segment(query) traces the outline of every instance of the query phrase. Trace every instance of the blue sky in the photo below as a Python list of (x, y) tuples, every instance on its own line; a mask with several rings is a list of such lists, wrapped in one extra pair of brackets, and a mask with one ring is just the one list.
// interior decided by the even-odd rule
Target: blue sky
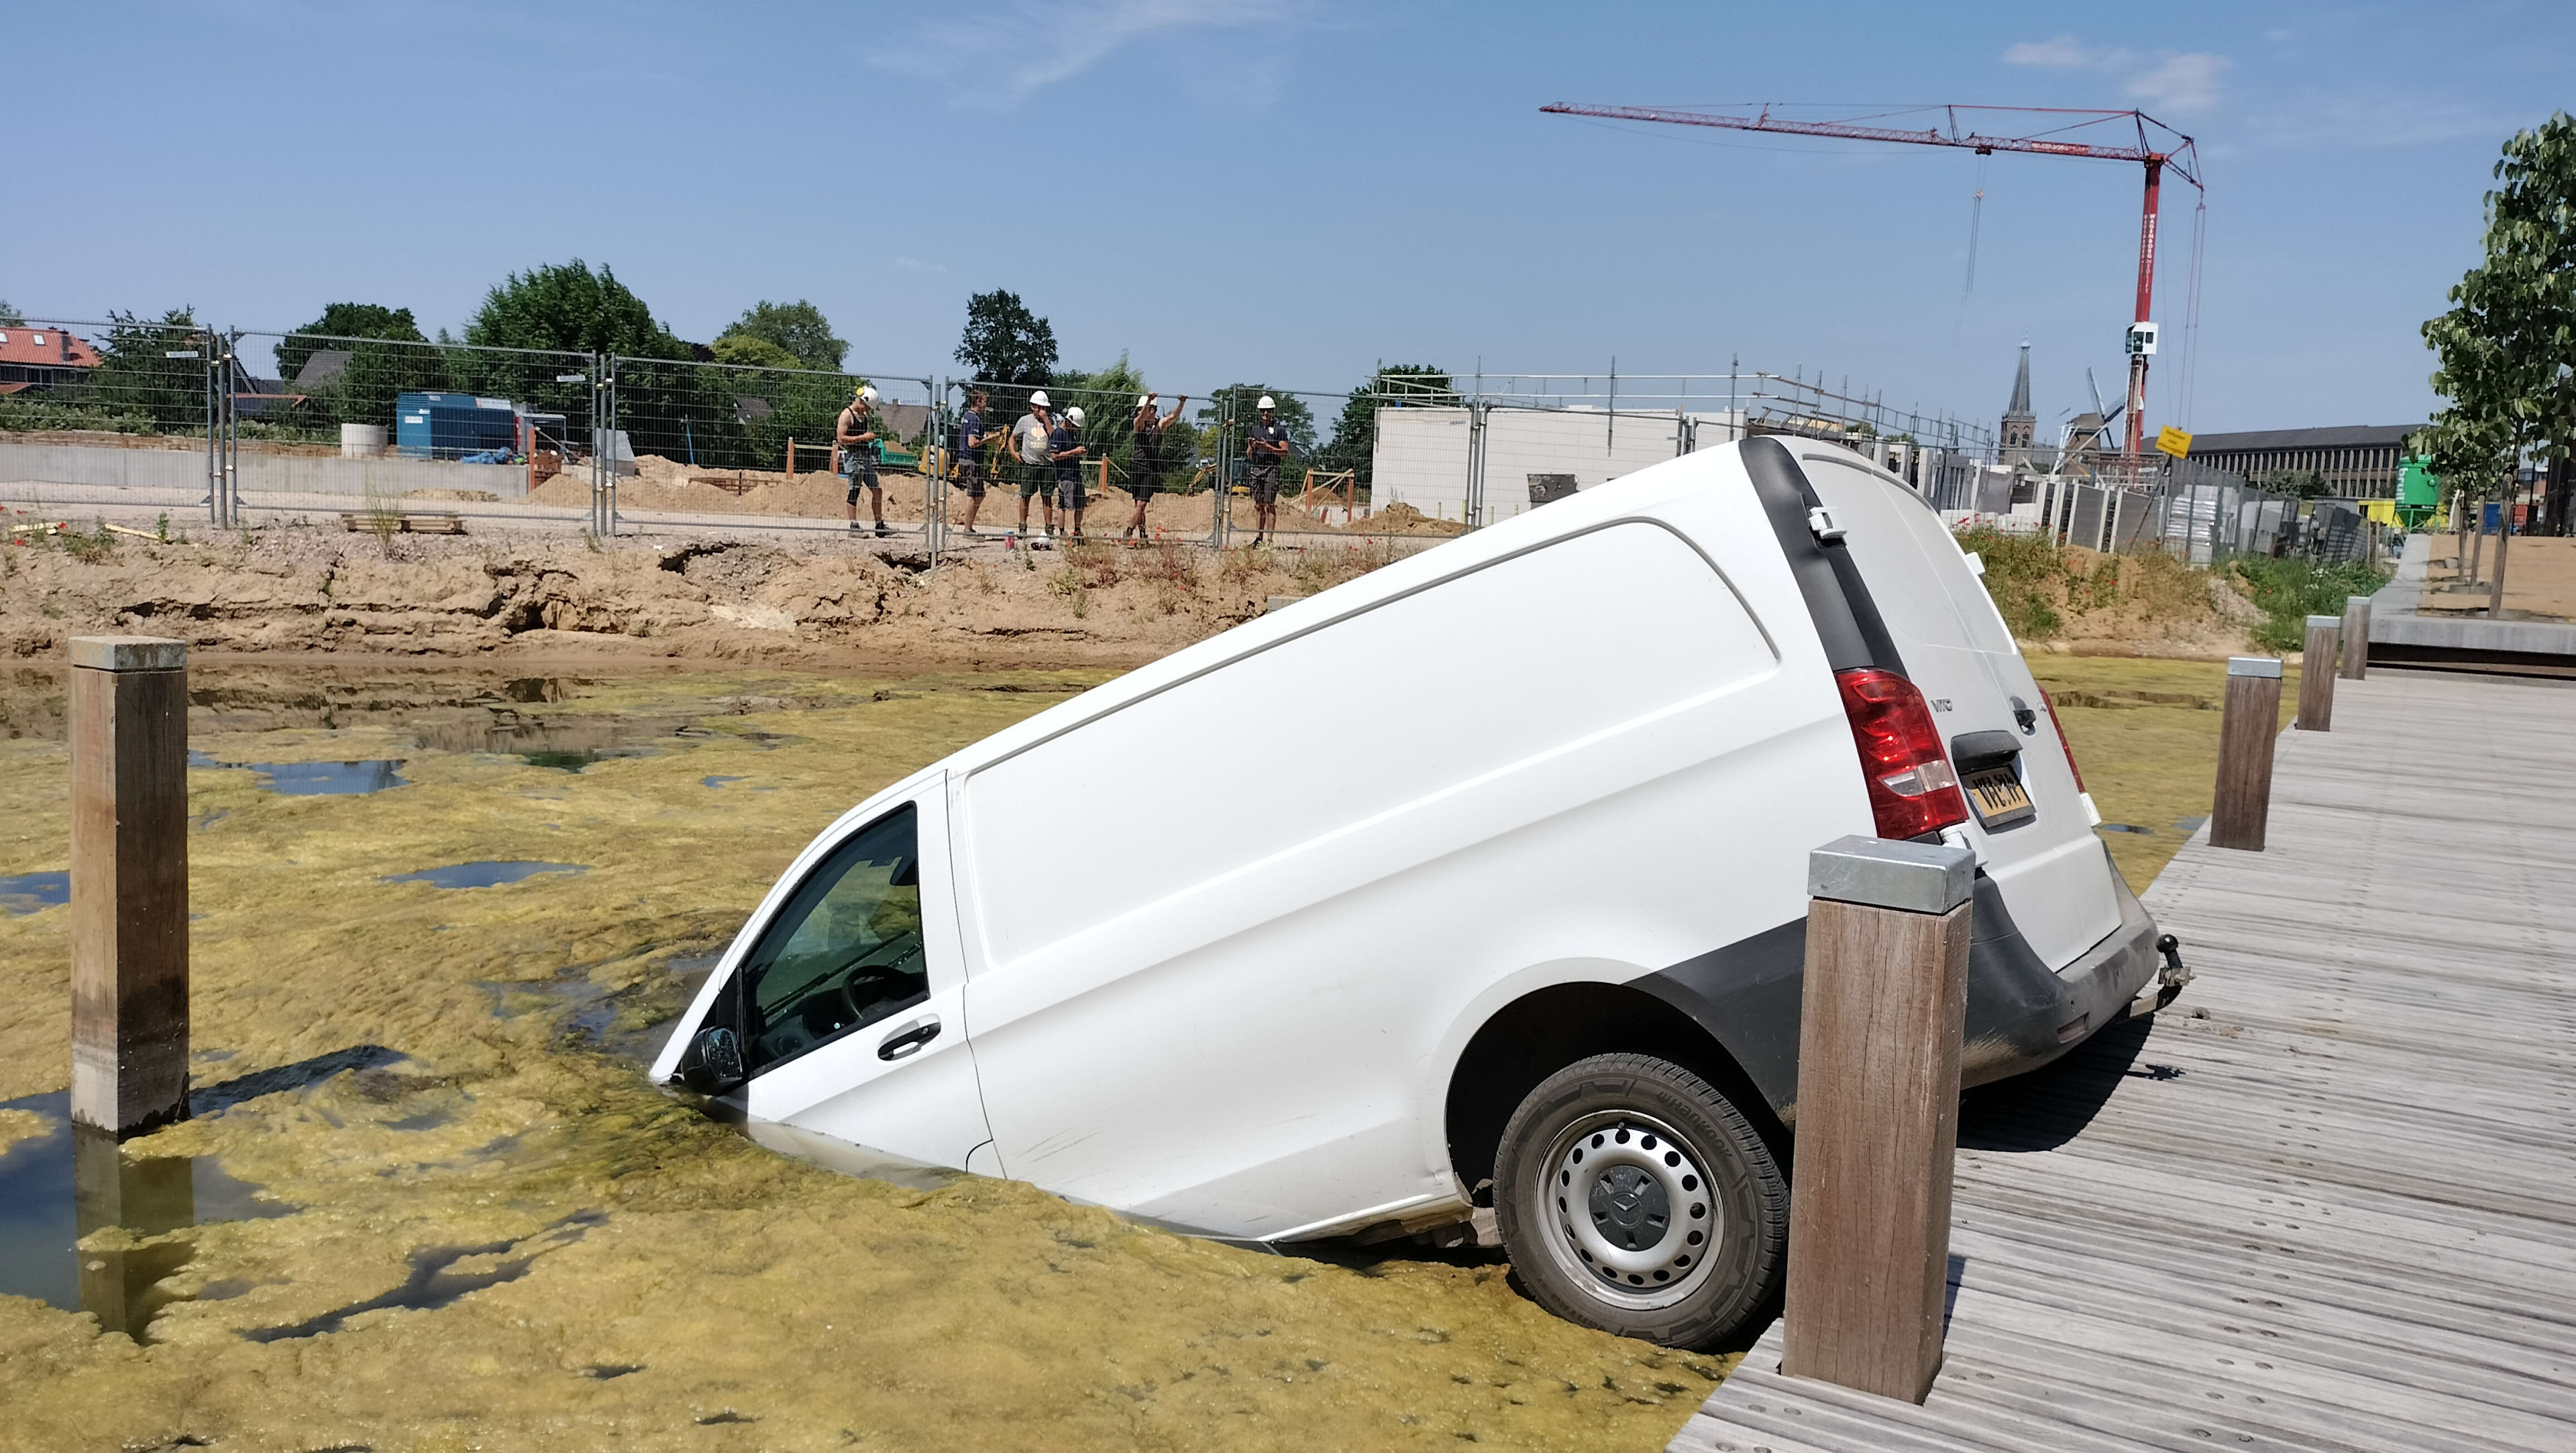
[[(195, 305), (202, 319), (249, 328), (294, 327), (337, 299), (411, 306), (427, 327), (458, 326), (504, 272), (576, 256), (613, 266), (681, 336), (708, 340), (754, 299), (812, 298), (871, 371), (948, 370), (968, 292), (1008, 286), (1053, 321), (1070, 366), (1098, 366), (1125, 350), (1166, 392), (1240, 380), (1340, 391), (1382, 359), (1521, 370), (1653, 372), (1795, 367), (1988, 420), (2002, 407), (2018, 342), (2032, 340), (2041, 428), (2086, 402), (2085, 367), (2116, 396), (2134, 279), (2139, 172), (2125, 165), (1895, 147), (1591, 123), (1538, 114), (1542, 103), (1935, 102), (2144, 109), (2199, 139), (2210, 189), (2199, 376), (2188, 421), (2200, 430), (2419, 420), (2432, 405), (2418, 325), (2478, 253), (2479, 203), (2500, 140), (2565, 102), (2576, 6), (2168, 4), (2146, 13), (2046, 5), (1333, 4), (1322, 0), (1122, 0), (874, 5), (196, 3), (15, 7), (8, 22), (14, 84), (55, 99), (22, 112), (0, 254), (0, 295), (34, 316)], [(2158, 313), (2168, 332), (2148, 422), (2171, 422), (2193, 193), (2169, 181)], [(1985, 189), (1973, 295), (1964, 290), (1972, 191)]]

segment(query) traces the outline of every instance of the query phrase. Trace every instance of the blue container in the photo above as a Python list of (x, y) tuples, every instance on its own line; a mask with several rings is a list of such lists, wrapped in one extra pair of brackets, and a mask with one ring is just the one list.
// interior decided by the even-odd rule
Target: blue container
[(401, 457), (451, 460), (495, 449), (515, 449), (519, 440), (518, 416), (510, 401), (459, 393), (426, 392), (397, 395), (396, 452)]

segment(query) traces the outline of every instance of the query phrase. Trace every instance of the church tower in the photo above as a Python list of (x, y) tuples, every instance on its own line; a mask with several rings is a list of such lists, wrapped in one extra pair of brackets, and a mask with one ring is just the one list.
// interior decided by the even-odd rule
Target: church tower
[(2001, 419), (2000, 442), (2004, 460), (2008, 463), (2028, 463), (2034, 438), (2035, 418), (2031, 404), (2030, 375), (2030, 344), (2026, 339), (2021, 343), (2018, 367), (2009, 403)]

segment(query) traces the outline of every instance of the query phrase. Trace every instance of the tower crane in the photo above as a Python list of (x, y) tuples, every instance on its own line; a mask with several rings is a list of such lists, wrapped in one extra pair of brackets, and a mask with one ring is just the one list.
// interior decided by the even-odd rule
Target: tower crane
[[(1835, 121), (1802, 121), (1774, 115), (1769, 102), (1753, 109), (1711, 110), (1557, 103), (1540, 108), (1544, 113), (1819, 137), (1964, 148), (1983, 156), (1998, 152), (2131, 162), (2144, 167), (2144, 187), (2134, 317), (2127, 334), (2129, 370), (2124, 461), (2134, 469), (2142, 453), (2147, 363), (2158, 347), (2151, 313), (2161, 180), (2168, 169), (2205, 195), (2194, 140), (2139, 111), (1952, 105)], [(1991, 134), (1974, 128), (1979, 116), (2051, 117), (2025, 134)], [(2106, 123), (2130, 128), (2135, 141), (2115, 144), (2074, 139), (2069, 133)], [(1930, 110), (1942, 113), (1942, 124), (1918, 129), (1861, 123)]]

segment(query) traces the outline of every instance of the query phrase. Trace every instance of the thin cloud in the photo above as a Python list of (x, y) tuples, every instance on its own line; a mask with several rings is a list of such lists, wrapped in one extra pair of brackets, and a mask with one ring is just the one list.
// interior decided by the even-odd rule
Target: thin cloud
[(1072, 3), (1040, 4), (1025, 0), (1007, 7), (923, 27), (907, 41), (874, 57), (879, 65), (910, 74), (961, 81), (960, 98), (1016, 106), (1043, 89), (1074, 78), (1131, 43), (1162, 33), (1278, 24), (1295, 6), (1242, 0), (1076, 0)]
[(2149, 54), (2122, 47), (2091, 47), (2072, 34), (2061, 34), (2044, 40), (2020, 42), (2008, 47), (2002, 57), (2005, 64), (2046, 69), (2125, 75), (2124, 93), (2163, 112), (2179, 116), (2200, 114), (2215, 110), (2221, 102), (2224, 76), (2236, 64), (2229, 58), (2211, 53), (2161, 51)]

